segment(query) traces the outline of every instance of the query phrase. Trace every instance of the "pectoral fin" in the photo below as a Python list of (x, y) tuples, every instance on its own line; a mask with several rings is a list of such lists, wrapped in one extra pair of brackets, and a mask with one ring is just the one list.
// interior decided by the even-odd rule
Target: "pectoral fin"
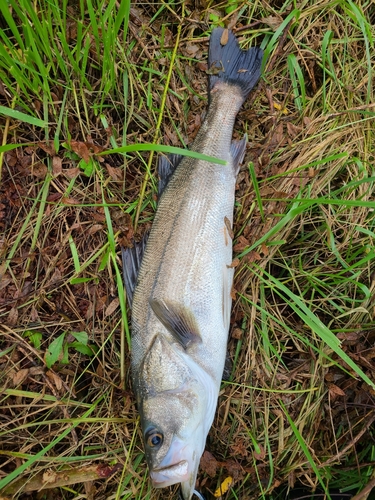
[(185, 307), (178, 304), (172, 304), (161, 300), (154, 299), (149, 301), (153, 311), (159, 320), (182, 346), (185, 350), (191, 343), (201, 342), (201, 336), (199, 332), (199, 329), (193, 314)]

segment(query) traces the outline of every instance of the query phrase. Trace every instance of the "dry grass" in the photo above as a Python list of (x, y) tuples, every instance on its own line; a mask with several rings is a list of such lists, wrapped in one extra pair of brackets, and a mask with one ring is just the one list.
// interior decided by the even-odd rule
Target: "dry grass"
[[(225, 13), (226, 4), (186, 3), (184, 10), (177, 4), (133, 4), (125, 43), (122, 25), (111, 53), (116, 74), (112, 86), (104, 91), (106, 82), (101, 70), (105, 52), (104, 31), (96, 30), (86, 8), (69, 7), (65, 41), (74, 48), (82, 24), (87, 48), (86, 87), (70, 60), (66, 61), (71, 80), (66, 81), (58, 71), (45, 96), (41, 90), (26, 95), (9, 75), (0, 87), (0, 104), (27, 112), (49, 120), (49, 126), (43, 129), (6, 117), (2, 119), (3, 144), (33, 144), (4, 152), (1, 165), (0, 208), (0, 380), (1, 389), (0, 482), (14, 474), (15, 482), (3, 486), (2, 495), (14, 498), (31, 498), (175, 499), (176, 489), (156, 491), (149, 486), (135, 404), (128, 377), (129, 353), (127, 321), (122, 311), (120, 247), (134, 236), (134, 222), (139, 210), (137, 238), (150, 226), (155, 209), (155, 158), (152, 164), (142, 201), (140, 195), (148, 166), (149, 152), (100, 156), (100, 152), (111, 147), (156, 142), (176, 146), (190, 144), (203, 118), (206, 102), (205, 68), (208, 32), (216, 15), (227, 17), (248, 44), (263, 43), (270, 49), (264, 79), (240, 112), (234, 135), (250, 134), (249, 152), (239, 175), (235, 216), (235, 253), (241, 257), (235, 280), (236, 292), (229, 345), (233, 368), (230, 380), (223, 382), (216, 419), (209, 435), (197, 485), (209, 500), (224, 477), (233, 476), (233, 485), (223, 499), (285, 498), (285, 486), (342, 488), (349, 496), (358, 492), (375, 476), (374, 391), (319, 337), (319, 320), (340, 339), (343, 352), (374, 382), (374, 207), (374, 91), (369, 68), (375, 64), (372, 41), (375, 12), (371, 2), (301, 2), (299, 15), (288, 20), (293, 3), (234, 3), (241, 18)], [(50, 344), (64, 332), (69, 362), (60, 360), (48, 369), (45, 358)], [(160, 110), (178, 25), (182, 31), (164, 108)], [(72, 332), (87, 332), (90, 355), (79, 352)], [(34, 491), (47, 481), (57, 488)], [(277, 31), (284, 19), (288, 29)], [(160, 131), (155, 126), (162, 115)]]

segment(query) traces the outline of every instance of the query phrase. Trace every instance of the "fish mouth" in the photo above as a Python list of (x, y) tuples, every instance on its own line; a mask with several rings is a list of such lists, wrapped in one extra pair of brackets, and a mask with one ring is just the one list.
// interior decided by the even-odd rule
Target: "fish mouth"
[(152, 483), (155, 488), (160, 488), (172, 485), (176, 483), (187, 481), (189, 477), (189, 464), (187, 460), (182, 460), (182, 461), (167, 467), (152, 470), (150, 474)]

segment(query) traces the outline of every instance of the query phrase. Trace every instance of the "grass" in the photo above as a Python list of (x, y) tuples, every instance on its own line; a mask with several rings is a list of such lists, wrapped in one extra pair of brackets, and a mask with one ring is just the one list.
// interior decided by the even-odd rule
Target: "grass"
[(0, 17), (0, 121), (2, 136), (0, 151), (0, 441), (0, 493), (7, 498), (42, 498), (36, 491), (47, 477), (55, 489), (45, 491), (45, 498), (175, 499), (176, 488), (159, 491), (150, 489), (134, 398), (129, 383), (131, 333), (123, 289), (120, 246), (140, 237), (151, 225), (156, 206), (156, 154), (160, 152), (175, 152), (193, 141), (207, 104), (205, 65), (208, 36), (213, 25), (232, 23), (246, 46), (260, 44), (267, 54), (263, 80), (239, 113), (234, 136), (249, 135), (249, 149), (237, 183), (235, 217), (236, 290), (228, 349), (233, 363), (230, 380), (223, 382), (216, 418), (210, 432), (198, 479), (200, 490), (209, 500), (230, 475), (233, 481), (222, 499), (286, 499), (288, 491), (297, 485), (300, 497), (317, 488), (323, 498), (366, 498), (375, 482), (374, 405), (374, 238), (375, 234), (374, 171), (374, 6), (370, 1), (330, 0), (294, 2), (232, 2), (197, 4), (170, 2), (139, 4), (94, 0), (73, 2), (9, 0)]

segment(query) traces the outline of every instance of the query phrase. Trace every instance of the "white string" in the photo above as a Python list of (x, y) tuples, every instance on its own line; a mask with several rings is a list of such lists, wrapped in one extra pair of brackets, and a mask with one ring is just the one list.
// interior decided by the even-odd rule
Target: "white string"
[(194, 494), (200, 499), (198, 500), (205, 500), (204, 498), (198, 491), (194, 490), (193, 493)]

